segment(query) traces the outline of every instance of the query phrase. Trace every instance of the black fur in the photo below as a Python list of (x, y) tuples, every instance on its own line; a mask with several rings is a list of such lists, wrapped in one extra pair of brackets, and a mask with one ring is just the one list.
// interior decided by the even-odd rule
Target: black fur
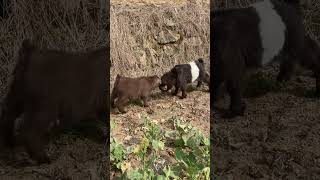
[[(173, 95), (177, 95), (180, 89), (181, 89), (182, 93), (181, 99), (185, 98), (187, 97), (186, 92), (187, 84), (192, 83), (192, 77), (191, 68), (190, 64), (178, 64), (180, 65), (175, 65), (170, 71), (164, 74), (161, 78), (161, 83), (159, 87), (161, 91), (168, 91), (174, 87), (175, 87), (175, 92), (174, 90)], [(196, 60), (195, 62), (197, 66), (199, 69), (199, 75), (197, 79), (194, 81), (198, 81), (197, 87), (201, 87), (203, 81), (209, 85), (210, 76), (205, 72), (205, 65), (203, 59), (199, 58), (201, 59)], [(166, 85), (166, 90), (165, 88)]]
[[(243, 115), (245, 109), (245, 105), (242, 101), (241, 90), (241, 80), (244, 73), (248, 68), (258, 68), (262, 66), (262, 55), (263, 51), (259, 28), (259, 24), (260, 20), (258, 15), (253, 7), (246, 7), (248, 8), (230, 9), (216, 12), (211, 10), (210, 15), (211, 19), (210, 24), (210, 41), (213, 48), (210, 52), (210, 56), (213, 61), (211, 70), (213, 87), (211, 95), (212, 110), (214, 110), (214, 104), (217, 98), (220, 85), (224, 82), (226, 82), (228, 92), (231, 97), (230, 112), (223, 116), (227, 118), (231, 118), (239, 115)], [(285, 44), (282, 53), (286, 55), (281, 60), (281, 65), (280, 72), (277, 78), (279, 81), (288, 80), (293, 70), (294, 65), (302, 55), (304, 30), (301, 13), (301, 9), (297, 3), (286, 3), (282, 1), (271, 0), (274, 4), (276, 10), (282, 18), (286, 26), (285, 39)]]
[(306, 68), (312, 70), (316, 79), (316, 90), (315, 95), (318, 97), (320, 97), (320, 45), (316, 40), (312, 38), (308, 35), (306, 35), (305, 38), (305, 45), (303, 55), (303, 57), (300, 62), (301, 65)]

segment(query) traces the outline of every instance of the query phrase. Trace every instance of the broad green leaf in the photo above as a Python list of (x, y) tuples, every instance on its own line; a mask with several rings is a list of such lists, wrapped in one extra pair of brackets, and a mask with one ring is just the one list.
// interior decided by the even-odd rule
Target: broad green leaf
[(177, 132), (173, 131), (166, 131), (164, 136), (170, 138), (176, 138), (177, 136)]
[(188, 135), (182, 135), (182, 137), (181, 137), (185, 145), (186, 144), (187, 144), (188, 139), (189, 139)]
[(126, 174), (126, 178), (132, 180), (139, 180), (143, 179), (143, 174), (140, 173), (139, 170), (131, 170), (133, 171), (128, 171)]
[(186, 155), (179, 147), (177, 150), (176, 148), (175, 155), (176, 159), (181, 162), (186, 166), (188, 166), (187, 162), (186, 164), (186, 158), (187, 160)]
[(167, 178), (165, 176), (161, 175), (157, 175), (156, 180), (167, 180)]
[(164, 143), (161, 141), (157, 140), (153, 140), (152, 142), (152, 146), (155, 151), (162, 150), (164, 149)]
[(175, 145), (178, 147), (183, 147), (184, 146), (184, 142), (183, 139), (178, 139), (175, 141)]

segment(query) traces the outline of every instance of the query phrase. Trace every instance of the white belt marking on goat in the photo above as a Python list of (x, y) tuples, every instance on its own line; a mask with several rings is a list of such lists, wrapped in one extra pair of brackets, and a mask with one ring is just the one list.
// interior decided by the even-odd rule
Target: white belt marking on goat
[(262, 65), (264, 65), (270, 63), (276, 55), (280, 52), (284, 45), (285, 41), (285, 33), (286, 27), (280, 16), (279, 16), (274, 8), (273, 4), (268, 0), (264, 0), (264, 1), (253, 4), (253, 6), (256, 10), (260, 19), (259, 27), (263, 50), (262, 61)]
[(192, 81), (190, 82), (194, 82), (199, 76), (199, 69), (196, 63), (194, 61), (189, 63), (191, 67), (191, 71)]

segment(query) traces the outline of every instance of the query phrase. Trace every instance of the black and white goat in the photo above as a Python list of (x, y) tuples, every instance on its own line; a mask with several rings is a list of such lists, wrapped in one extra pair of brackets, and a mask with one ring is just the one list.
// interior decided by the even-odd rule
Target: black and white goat
[[(219, 86), (225, 81), (228, 92), (231, 97), (230, 111), (222, 116), (225, 118), (232, 118), (239, 115), (243, 115), (246, 105), (241, 99), (241, 79), (245, 71), (250, 68), (258, 68), (271, 63), (276, 59), (281, 59), (280, 72), (277, 78), (278, 81), (289, 80), (291, 74), (294, 68), (295, 63), (301, 58), (304, 45), (304, 31), (302, 15), (302, 11), (300, 5), (299, 0), (264, 0), (253, 4), (249, 7), (243, 8), (220, 10), (210, 12), (211, 23), (210, 38), (212, 50), (210, 56), (213, 61), (211, 71), (213, 88), (211, 88), (212, 111), (217, 97)], [(281, 54), (281, 58), (274, 58)]]
[(205, 64), (202, 58), (198, 58), (200, 59), (191, 62), (187, 64), (179, 64), (174, 66), (170, 71), (165, 73), (161, 78), (161, 84), (159, 85), (159, 89), (164, 92), (168, 91), (174, 87), (175, 87), (175, 92), (174, 90), (173, 95), (177, 95), (179, 90), (181, 89), (182, 93), (181, 99), (185, 98), (187, 97), (186, 92), (187, 84), (194, 83), (192, 82), (198, 81), (197, 87), (201, 86), (203, 81), (209, 85), (210, 78), (209, 74), (205, 72)]

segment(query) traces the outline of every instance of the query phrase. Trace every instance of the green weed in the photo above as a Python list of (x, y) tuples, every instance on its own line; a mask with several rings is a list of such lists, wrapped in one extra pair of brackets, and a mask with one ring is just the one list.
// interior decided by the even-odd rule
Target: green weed
[[(158, 180), (181, 179), (186, 177), (189, 179), (209, 179), (210, 167), (209, 139), (204, 136), (201, 132), (189, 124), (183, 123), (179, 118), (175, 117), (170, 118), (169, 122), (173, 123), (174, 129), (173, 131), (168, 131), (164, 132), (158, 124), (153, 122), (148, 117), (144, 117), (143, 137), (141, 142), (134, 147), (129, 147), (126, 151), (122, 145), (114, 139), (111, 141), (111, 161), (114, 167), (122, 171), (122, 176), (118, 179), (142, 180)], [(165, 150), (165, 146), (169, 141), (173, 141), (175, 150), (174, 157), (177, 163), (164, 166), (161, 170), (155, 168), (157, 160), (161, 159), (160, 152)], [(141, 166), (135, 169), (127, 168), (125, 161), (129, 154), (135, 155), (139, 159)]]

